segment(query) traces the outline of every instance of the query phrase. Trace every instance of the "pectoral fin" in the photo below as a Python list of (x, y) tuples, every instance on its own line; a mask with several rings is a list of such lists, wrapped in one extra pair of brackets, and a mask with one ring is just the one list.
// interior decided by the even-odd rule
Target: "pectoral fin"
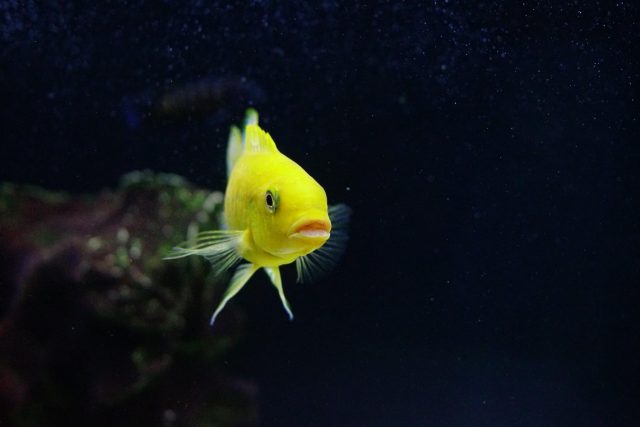
[(210, 321), (210, 325), (213, 325), (218, 315), (229, 301), (240, 291), (251, 277), (258, 269), (254, 264), (241, 264), (236, 270), (227, 289), (224, 294), (221, 301), (212, 316)]
[(241, 258), (238, 252), (238, 248), (242, 241), (243, 231), (217, 230), (200, 232), (192, 241), (185, 242), (178, 246), (173, 248), (164, 258), (165, 260), (182, 258), (193, 255), (199, 255), (204, 257), (212, 263), (215, 274), (219, 274), (227, 270), (241, 260)]
[(329, 272), (335, 267), (345, 250), (348, 239), (348, 226), (352, 212), (350, 208), (343, 204), (329, 206), (329, 215), (332, 225), (330, 236), (323, 246), (308, 254), (300, 257), (296, 259), (296, 267), (298, 276), (297, 281), (305, 283), (315, 281)]
[(275, 288), (276, 288), (280, 297), (282, 303), (288, 315), (290, 320), (293, 320), (293, 315), (289, 304), (285, 296), (283, 289), (281, 276), (280, 272), (279, 267), (264, 267), (265, 272), (266, 272)]

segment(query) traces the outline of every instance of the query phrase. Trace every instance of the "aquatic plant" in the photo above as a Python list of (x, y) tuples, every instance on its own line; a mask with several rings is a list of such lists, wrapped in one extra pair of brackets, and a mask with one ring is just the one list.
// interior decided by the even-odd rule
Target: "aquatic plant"
[(256, 424), (255, 384), (235, 377), (225, 369), (221, 359), (242, 333), (243, 315), (232, 309), (214, 332), (207, 326), (214, 295), (221, 291), (204, 260), (194, 258), (180, 264), (161, 261), (173, 242), (189, 238), (183, 233), (196, 234), (200, 229), (217, 227), (223, 199), (222, 193), (195, 187), (179, 176), (136, 171), (123, 177), (118, 189), (94, 195), (74, 196), (22, 185), (0, 184), (0, 405), (0, 424), (19, 426), (51, 425), (56, 423), (97, 425), (246, 426)]

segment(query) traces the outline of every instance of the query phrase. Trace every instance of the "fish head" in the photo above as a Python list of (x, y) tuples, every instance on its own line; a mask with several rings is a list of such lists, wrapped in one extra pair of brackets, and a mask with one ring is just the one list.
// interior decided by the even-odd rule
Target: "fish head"
[(277, 257), (290, 258), (305, 255), (320, 247), (328, 240), (331, 230), (326, 193), (320, 184), (293, 161), (288, 162), (276, 168), (276, 172), (259, 187), (254, 196), (256, 201), (255, 205), (258, 213), (252, 225), (252, 233), (255, 244), (261, 249)]

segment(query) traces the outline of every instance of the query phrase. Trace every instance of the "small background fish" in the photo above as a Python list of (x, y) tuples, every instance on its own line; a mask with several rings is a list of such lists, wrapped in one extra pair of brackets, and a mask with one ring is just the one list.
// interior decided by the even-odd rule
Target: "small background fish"
[(123, 101), (122, 111), (125, 122), (131, 128), (136, 129), (143, 125), (181, 122), (193, 119), (200, 120), (218, 115), (229, 117), (239, 114), (247, 105), (258, 106), (262, 103), (265, 97), (264, 90), (253, 81), (243, 77), (207, 77), (198, 80), (169, 86), (161, 91), (150, 91), (134, 97), (126, 97)]

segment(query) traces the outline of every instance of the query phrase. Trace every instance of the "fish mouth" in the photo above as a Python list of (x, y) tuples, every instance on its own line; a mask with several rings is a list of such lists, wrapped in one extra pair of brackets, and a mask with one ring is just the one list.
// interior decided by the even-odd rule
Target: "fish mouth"
[(329, 221), (321, 219), (302, 219), (294, 223), (290, 230), (289, 237), (309, 239), (320, 239), (325, 240), (329, 238), (331, 229), (331, 224)]

